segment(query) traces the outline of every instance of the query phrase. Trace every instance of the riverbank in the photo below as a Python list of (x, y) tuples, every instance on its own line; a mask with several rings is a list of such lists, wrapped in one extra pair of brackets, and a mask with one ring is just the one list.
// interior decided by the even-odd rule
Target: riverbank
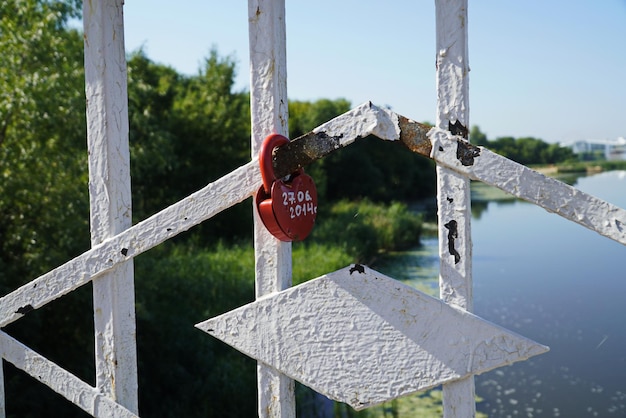
[(547, 176), (556, 176), (562, 174), (593, 174), (607, 171), (618, 170), (626, 170), (626, 161), (583, 161), (579, 162), (560, 163), (554, 165), (530, 167), (537, 171), (538, 171)]

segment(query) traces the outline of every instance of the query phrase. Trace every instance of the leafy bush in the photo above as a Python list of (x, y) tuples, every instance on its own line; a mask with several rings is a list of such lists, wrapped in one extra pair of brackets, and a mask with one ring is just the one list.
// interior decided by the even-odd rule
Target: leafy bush
[(343, 200), (331, 206), (327, 213), (323, 212), (318, 216), (319, 222), (312, 234), (312, 240), (338, 246), (353, 258), (354, 262), (368, 263), (374, 260), (379, 251), (399, 250), (419, 245), (422, 223), (421, 215), (409, 212), (405, 204), (396, 202), (387, 206), (373, 203), (366, 199), (359, 202), (354, 202)]
[(527, 165), (536, 164), (553, 164), (574, 161), (577, 159), (573, 152), (569, 147), (565, 147), (555, 143), (548, 143), (539, 138), (529, 137), (514, 138), (509, 136), (503, 137), (499, 137), (494, 140), (489, 140), (485, 134), (481, 132), (479, 127), (475, 125), (471, 127), (470, 136), (471, 142), (477, 145), (483, 146), (497, 153), (521, 164)]
[(295, 285), (345, 267), (354, 262), (353, 258), (339, 248), (323, 244), (315, 243), (300, 242), (293, 244), (292, 256), (293, 260), (292, 270), (293, 284)]
[[(89, 240), (83, 56), (83, 40), (80, 31), (66, 28), (66, 20), (79, 14), (81, 1), (13, 1), (0, 18), (0, 71), (5, 77), (0, 77), (0, 115), (0, 254), (0, 290), (4, 294), (89, 248)], [(254, 299), (254, 260), (252, 247), (231, 244), (251, 233), (250, 203), (244, 203), (135, 259), (137, 330), (140, 409), (143, 416), (256, 416), (255, 362), (194, 328), (193, 324), (247, 303)], [(129, 120), (133, 186), (133, 215), (140, 220), (249, 160), (249, 115), (248, 92), (233, 90), (235, 59), (221, 58), (213, 50), (198, 75), (184, 76), (165, 66), (153, 62), (140, 51), (128, 57)], [(402, 205), (379, 208), (364, 200), (358, 204), (341, 204), (320, 217), (318, 240), (293, 246), (295, 284), (359, 261), (372, 259), (378, 251), (417, 244), (420, 224)], [(432, 162), (424, 159), (427, 170), (420, 171), (403, 148), (396, 157), (378, 150), (392, 145), (363, 141), (325, 165), (306, 168), (320, 183), (321, 196), (325, 196), (325, 184), (332, 186), (330, 197), (366, 196), (383, 201), (413, 197), (409, 192), (422, 191), (434, 186)], [(3, 329), (90, 383), (94, 381), (92, 296), (90, 286), (84, 286)], [(24, 374), (5, 364), (7, 416), (86, 416), (83, 412)], [(301, 103), (301, 112), (293, 111), (293, 128), (313, 127), (350, 108), (346, 100), (322, 100), (310, 105)], [(230, 246), (213, 245), (216, 239), (229, 240)], [(355, 177), (353, 159), (363, 171)], [(375, 179), (376, 187), (362, 184)], [(359, 184), (349, 185), (351, 177)]]
[[(231, 416), (256, 416), (256, 362), (232, 348), (196, 329), (194, 324), (241, 306), (254, 300), (254, 249), (249, 245), (216, 245), (214, 249), (199, 248), (188, 243), (175, 245), (167, 243), (140, 256), (135, 260), (137, 333), (139, 368), (140, 408), (142, 415), (167, 417), (192, 416), (214, 417)], [(340, 250), (326, 245), (298, 243), (293, 248), (293, 269), (294, 285), (346, 266), (352, 259)]]

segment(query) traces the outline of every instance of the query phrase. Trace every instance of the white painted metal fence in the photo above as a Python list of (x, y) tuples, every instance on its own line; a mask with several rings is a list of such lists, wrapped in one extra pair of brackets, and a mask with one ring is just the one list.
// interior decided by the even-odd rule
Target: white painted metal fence
[[(255, 216), (256, 295), (259, 301), (240, 309), (253, 310), (265, 303), (283, 309), (284, 299), (308, 293), (298, 306), (316, 312), (326, 309), (314, 304), (318, 284), (325, 283), (324, 289), (334, 288), (342, 305), (329, 308), (353, 310), (354, 316), (364, 316), (381, 305), (366, 305), (364, 301), (377, 293), (390, 296), (381, 302), (390, 306), (378, 329), (407, 334), (420, 330), (421, 345), (435, 344), (435, 349), (449, 352), (450, 358), (438, 366), (428, 350), (416, 351), (416, 359), (403, 364), (404, 370), (411, 370), (415, 377), (384, 377), (364, 370), (361, 380), (387, 384), (387, 393), (349, 395), (354, 381), (325, 382), (326, 377), (304, 373), (281, 347), (282, 341), (270, 340), (278, 354), (258, 349), (249, 339), (228, 342), (260, 360), (258, 367), (259, 415), (266, 417), (295, 417), (294, 382), (284, 372), (358, 408), (428, 387), (433, 384), (444, 383), (444, 417), (466, 417), (475, 415), (473, 374), (544, 352), (547, 348), (498, 328), (470, 314), (472, 301), (469, 179), (480, 180), (551, 211), (626, 245), (626, 211), (466, 142), (468, 115), (467, 0), (436, 0), (438, 97), (437, 126), (426, 133), (421, 125), (368, 102), (323, 125), (295, 142), (318, 141), (320, 156), (368, 135), (398, 141), (437, 162), (439, 221), (441, 302), (391, 285), (377, 273), (360, 266), (330, 274), (301, 288), (291, 288), (291, 246), (272, 238)], [(270, 133), (287, 134), (287, 110), (284, 0), (249, 0), (252, 130), (252, 161), (138, 224), (131, 225), (127, 103), (122, 8), (123, 0), (104, 0), (84, 3), (85, 59), (90, 180), (92, 249), (0, 298), (0, 328), (93, 280), (96, 353), (96, 384), (92, 387), (0, 330), (0, 355), (95, 417), (138, 417), (134, 305), (133, 262), (134, 257), (256, 193), (261, 182), (256, 156), (262, 139)], [(441, 313), (471, 324), (469, 329), (454, 329), (459, 338), (440, 340), (439, 325), (428, 328), (402, 327), (395, 322), (406, 319), (407, 312), (420, 313), (420, 322), (432, 321)], [(245, 326), (235, 311), (197, 325), (202, 329), (228, 341), (227, 332), (217, 326)], [(325, 351), (351, 355), (359, 344), (338, 346), (331, 340), (322, 346)], [(0, 416), (5, 416), (4, 384), (0, 366)], [(408, 304), (401, 315), (390, 311), (400, 302)], [(470, 338), (479, 328), (485, 330), (478, 340)], [(370, 327), (362, 335), (371, 337), (377, 331)], [(462, 366), (452, 366), (462, 356)], [(263, 340), (270, 331), (253, 340)], [(345, 293), (352, 283), (360, 284)], [(375, 338), (369, 346), (382, 343)], [(411, 348), (416, 340), (406, 340)]]

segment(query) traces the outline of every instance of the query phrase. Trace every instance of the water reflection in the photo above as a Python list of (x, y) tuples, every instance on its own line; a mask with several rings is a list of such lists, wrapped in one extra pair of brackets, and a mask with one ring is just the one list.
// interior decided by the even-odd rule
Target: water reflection
[(429, 295), (437, 297), (439, 293), (438, 275), (439, 270), (438, 242), (436, 237), (427, 237), (421, 239), (421, 247), (413, 250), (394, 253), (392, 257), (387, 258), (376, 265), (376, 269), (383, 273), (415, 288)]
[[(477, 393), (486, 399), (478, 408), (492, 416), (626, 416), (626, 327), (624, 321), (626, 317), (626, 284), (622, 261), (626, 253), (625, 247), (535, 206), (516, 200), (505, 203), (489, 201), (479, 219), (473, 219), (475, 310), (478, 315), (551, 347), (548, 354), (477, 377)], [(626, 180), (623, 172), (611, 172), (576, 179), (575, 187), (626, 208)]]
[[(624, 267), (626, 247), (535, 206), (512, 198), (499, 191), (480, 184), (473, 184), (472, 220), (474, 295), (475, 314), (551, 347), (551, 352), (527, 361), (492, 371), (476, 378), (477, 394), (485, 400), (477, 405), (478, 410), (495, 417), (519, 416), (530, 417), (626, 416), (626, 275)], [(423, 247), (414, 253), (405, 253), (395, 262), (380, 269), (387, 273), (431, 294), (438, 294), (438, 247), (436, 238), (424, 240)], [(567, 179), (576, 187), (626, 209), (626, 171), (616, 171), (585, 177)]]

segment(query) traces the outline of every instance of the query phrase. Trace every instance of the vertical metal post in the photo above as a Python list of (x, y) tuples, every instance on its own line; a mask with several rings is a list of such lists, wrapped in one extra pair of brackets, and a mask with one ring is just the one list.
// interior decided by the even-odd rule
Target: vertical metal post
[[(473, 309), (472, 286), (472, 252), (470, 228), (471, 208), (469, 182), (467, 178), (442, 167), (437, 166), (437, 190), (440, 269), (440, 297), (447, 303), (458, 306), (469, 311)], [(436, 0), (436, 58), (437, 68), (436, 77), (438, 98), (437, 115), (437, 126), (468, 138), (469, 113), (468, 78), (469, 71), (467, 33), (467, 0)], [(473, 376), (465, 379), (443, 386), (444, 418), (475, 416), (474, 383)]]
[[(285, 4), (284, 0), (248, 0), (251, 85), (252, 158), (257, 156), (263, 139), (272, 132), (288, 136), (288, 109), (286, 79), (286, 47)], [(277, 241), (265, 228), (259, 218), (256, 208), (254, 208), (254, 232), (256, 287), (256, 298), (266, 295), (291, 287), (291, 244)], [(267, 365), (259, 363), (258, 368), (258, 417), (279, 417), (284, 418), (295, 417), (294, 381)]]
[[(83, 6), (87, 111), (87, 135), (89, 155), (89, 175), (91, 242), (94, 246), (132, 226), (131, 212), (130, 161), (128, 130), (127, 70), (125, 56), (123, 16), (123, 0), (100, 0), (96, 1), (85, 1)], [(93, 281), (96, 369), (96, 387), (106, 395), (133, 412), (138, 413), (136, 341), (133, 264), (130, 259), (111, 272)], [(119, 248), (121, 255), (126, 256), (129, 250), (125, 248)]]
[(6, 408), (5, 397), (4, 382), (3, 365), (4, 361), (0, 356), (0, 418), (5, 418), (6, 416)]

